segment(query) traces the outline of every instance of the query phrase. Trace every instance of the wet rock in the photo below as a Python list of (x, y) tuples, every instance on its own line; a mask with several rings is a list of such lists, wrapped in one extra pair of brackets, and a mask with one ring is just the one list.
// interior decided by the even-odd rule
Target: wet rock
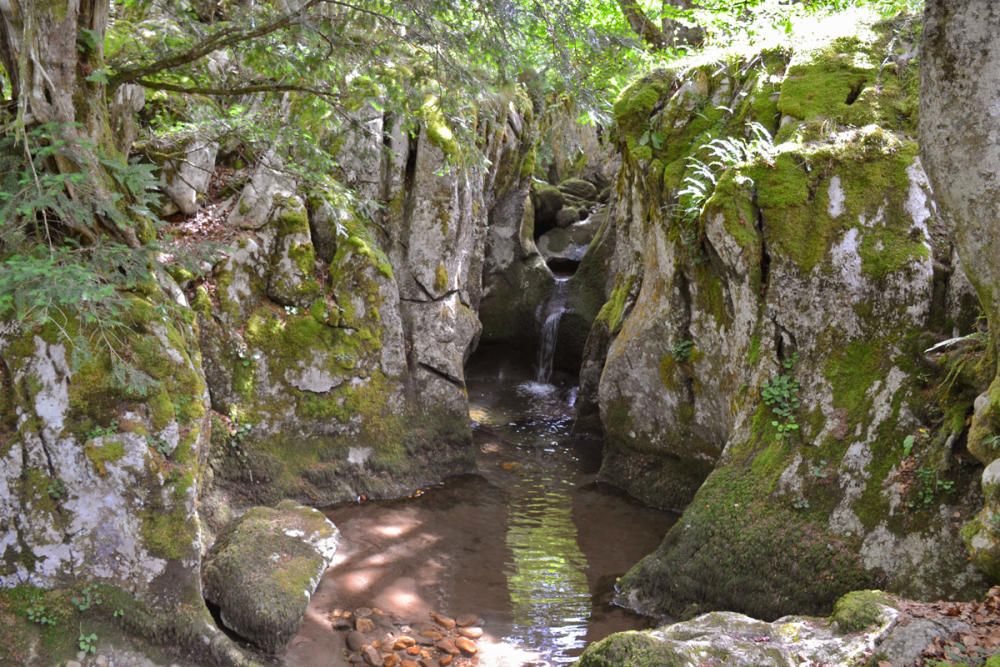
[(466, 637), (458, 637), (454, 642), (455, 646), (461, 651), (466, 654), (473, 655), (477, 653), (478, 649), (475, 642)]
[(423, 660), (419, 663), (410, 659), (404, 659), (401, 663), (401, 667), (422, 667)]
[(471, 639), (479, 639), (483, 634), (482, 628), (478, 627), (471, 626), (469, 627), (460, 627), (457, 632), (462, 636)]
[(455, 620), (447, 616), (435, 612), (431, 612), (432, 619), (439, 625), (447, 630), (451, 630), (455, 628), (456, 624)]
[(404, 650), (415, 645), (417, 640), (409, 636), (403, 635), (396, 639), (393, 645), (393, 650)]
[(438, 665), (442, 667), (446, 667), (452, 663), (454, 658), (452, 655), (446, 655), (441, 657), (438, 661)]
[(417, 639), (420, 644), (430, 645), (437, 641), (441, 640), (444, 636), (441, 632), (433, 629), (426, 629), (421, 631)]
[(206, 599), (219, 607), (221, 619), (226, 626), (266, 651), (277, 653), (295, 633), (304, 615), (310, 597), (337, 549), (338, 530), (317, 510), (286, 501), (274, 508), (258, 507), (250, 509), (223, 532), (205, 559), (203, 570), (204, 594)]
[(459, 627), (465, 627), (470, 626), (477, 625), (480, 621), (478, 616), (474, 614), (463, 614), (456, 617), (456, 622)]
[[(418, 646), (414, 645), (406, 648), (406, 653), (409, 655), (415, 656), (420, 654), (421, 650)], [(420, 638), (422, 639), (421, 643), (424, 643), (425, 640), (428, 641), (427, 638)], [(428, 645), (432, 645), (433, 641), (432, 643)]]
[(454, 655), (459, 654), (460, 650), (452, 640), (446, 638), (436, 642), (435, 647), (447, 654)]
[(376, 648), (372, 646), (368, 646), (363, 649), (363, 653), (365, 660), (365, 662), (373, 667), (382, 667), (384, 663), (382, 657)]
[(384, 667), (395, 667), (400, 661), (399, 656), (393, 653), (386, 654), (382, 654)]
[(358, 617), (355, 621), (355, 629), (360, 632), (365, 633), (369, 633), (374, 631), (375, 627), (374, 621), (366, 617)]
[(363, 634), (357, 631), (351, 631), (346, 638), (346, 643), (349, 649), (353, 651), (360, 651), (365, 644), (366, 640)]
[(362, 617), (366, 618), (372, 616), (373, 612), (372, 608), (362, 607), (355, 610), (354, 614), (358, 617)]

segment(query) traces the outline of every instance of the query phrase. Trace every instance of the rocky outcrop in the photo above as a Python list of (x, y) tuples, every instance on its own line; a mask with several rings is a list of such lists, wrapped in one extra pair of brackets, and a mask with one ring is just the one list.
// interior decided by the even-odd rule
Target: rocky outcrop
[(219, 146), (216, 142), (196, 139), (174, 149), (181, 155), (166, 159), (162, 167), (163, 189), (170, 201), (160, 215), (167, 215), (178, 212), (188, 215), (195, 213), (200, 207), (205, 196), (214, 170)]
[[(342, 141), (341, 185), (308, 192), (273, 153), (264, 156), (228, 218), (229, 227), (240, 229), (235, 246), (196, 297), (212, 405), (219, 415), (213, 468), (223, 490), (246, 501), (272, 503), (286, 496), (321, 505), (357, 498), (398, 496), (471, 466), (464, 364), (481, 331), (478, 317), (487, 244), (488, 223), (525, 200), (519, 165), (528, 144), (523, 119), (508, 101), (483, 102), (484, 146), (492, 169), (456, 152), (429, 123), (411, 137), (392, 125), (392, 116), (368, 115)], [(337, 193), (343, 185), (359, 194), (353, 201)], [(361, 196), (379, 198), (378, 206), (370, 206)], [(498, 240), (490, 257), (506, 250)]]
[(964, 535), (974, 561), (996, 581), (1000, 581), (1000, 497), (998, 493), (1000, 448), (1000, 342), (1000, 238), (996, 225), (996, 212), (1000, 202), (1000, 140), (996, 120), (997, 86), (1000, 82), (1000, 47), (992, 37), (1000, 25), (1000, 9), (993, 3), (981, 0), (958, 5), (937, 1), (928, 2), (922, 44), (921, 147), (943, 216), (953, 224), (958, 252), (967, 275), (974, 286), (990, 328), (990, 361), (994, 376), (989, 388), (977, 398), (968, 438), (968, 448), (985, 466), (982, 482), (986, 502), (980, 515), (968, 525)]
[(618, 633), (588, 647), (577, 663), (578, 667), (695, 667), (705, 664), (724, 664), (731, 667), (771, 666), (874, 664), (881, 661), (894, 665), (916, 664), (925, 648), (936, 638), (945, 638), (970, 627), (960, 620), (944, 616), (931, 620), (899, 608), (899, 602), (878, 591), (859, 591), (847, 595), (838, 602), (831, 618), (788, 616), (769, 623), (731, 612), (713, 612), (688, 621), (666, 626), (653, 631)]
[[(4, 390), (0, 405), (4, 425), (0, 448), (0, 515), (4, 524), (0, 547), (3, 556), (0, 585), (30, 584), (53, 587), (73, 582), (84, 567), (91, 577), (134, 591), (142, 600), (176, 604), (201, 597), (195, 572), (200, 558), (201, 538), (196, 511), (200, 466), (208, 447), (207, 394), (193, 324), (178, 315), (185, 304), (168, 305), (166, 293), (151, 291), (148, 297), (132, 296), (127, 302), (128, 331), (117, 331), (135, 358), (125, 361), (108, 345), (98, 345), (88, 352), (74, 347), (55, 325), (31, 332), (10, 324), (0, 338), (0, 355)], [(88, 327), (74, 320), (64, 324), (68, 331), (87, 335)]]
[(277, 653), (297, 631), (311, 596), (336, 552), (338, 540), (338, 530), (318, 510), (283, 501), (275, 508), (257, 507), (250, 509), (224, 531), (206, 556), (203, 569), (205, 599), (218, 607), (221, 620), (229, 628), (269, 653)]
[[(250, 172), (240, 195), (199, 215), (196, 233), (226, 240), (207, 278), (170, 268), (180, 285), (168, 277), (124, 295), (123, 327), (114, 329), (114, 343), (75, 351), (69, 341), (108, 334), (71, 319), (31, 332), (6, 323), (0, 335), (0, 524), (0, 585), (70, 588), (83, 585), (82, 576), (127, 596), (128, 627), (147, 637), (180, 644), (207, 660), (240, 665), (244, 658), (212, 623), (202, 598), (201, 559), (217, 533), (226, 535), (221, 551), (247, 527), (225, 528), (244, 507), (291, 498), (316, 505), (369, 497), (396, 497), (470, 469), (472, 458), (463, 366), (481, 331), (478, 319), (489, 224), (525, 201), (524, 153), (531, 142), (523, 100), (502, 98), (483, 100), (478, 121), (482, 144), (462, 149), (438, 115), (428, 112), (419, 130), (407, 135), (380, 113), (357, 124), (357, 133), (335, 145), (348, 152), (333, 180), (299, 178), (278, 151), (267, 152)], [(212, 594), (236, 629), (275, 651), (288, 630), (291, 606), (276, 602), (283, 614), (259, 635), (224, 597), (232, 592), (212, 575), (226, 558), (218, 550), (206, 572)], [(177, 195), (195, 207), (203, 182)], [(178, 257), (203, 237), (181, 239), (171, 250)], [(303, 585), (294, 595), (296, 605), (305, 599)]]
[(914, 23), (905, 21), (863, 30), (866, 39), (845, 38), (845, 26), (826, 26), (827, 42), (793, 50), (763, 53), (751, 63), (709, 65), (651, 74), (623, 93), (615, 108), (623, 160), (613, 204), (614, 250), (610, 263), (615, 285), (591, 332), (582, 384), (582, 405), (597, 403), (607, 439), (601, 476), (653, 505), (688, 509), (657, 550), (621, 579), (620, 602), (647, 612), (688, 616), (707, 609), (730, 609), (770, 618), (793, 612), (820, 612), (847, 590), (877, 585), (916, 596), (973, 594), (983, 587), (983, 577), (967, 564), (958, 531), (978, 506), (977, 466), (961, 449), (975, 378), (944, 382), (957, 358), (927, 359), (921, 351), (952, 334), (952, 325), (969, 320), (959, 311), (967, 286), (956, 272), (948, 223), (938, 217), (914, 139), (917, 74)]
[[(0, 540), (0, 594), (5, 602), (26, 595), (42, 596), (44, 589), (62, 589), (50, 594), (69, 610), (69, 592), (88, 586), (120, 609), (130, 632), (181, 647), (197, 658), (224, 664), (249, 664), (226, 636), (214, 626), (203, 602), (199, 572), (205, 541), (198, 505), (209, 448), (209, 404), (194, 320), (177, 285), (165, 275), (122, 300), (120, 315), (122, 326), (102, 327), (73, 318), (31, 330), (6, 322), (0, 334)], [(11, 645), (37, 654), (18, 623), (26, 623), (22, 612), (7, 634)], [(54, 634), (68, 635), (61, 626)]]

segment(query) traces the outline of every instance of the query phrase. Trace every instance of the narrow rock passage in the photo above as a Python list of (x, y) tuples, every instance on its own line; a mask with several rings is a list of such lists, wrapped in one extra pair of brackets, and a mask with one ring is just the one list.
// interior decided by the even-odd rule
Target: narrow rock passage
[(336, 507), (326, 512), (343, 533), (343, 546), (312, 599), (303, 628), (287, 649), (285, 663), (298, 667), (348, 663), (344, 648), (346, 632), (333, 631), (329, 614), (334, 609), (375, 608), (416, 630), (429, 622), (432, 610), (455, 616), (474, 613), (483, 621), (476, 665), (558, 665), (571, 663), (587, 644), (613, 632), (648, 627), (648, 620), (609, 605), (615, 578), (656, 546), (676, 517), (641, 506), (611, 489), (595, 483), (601, 441), (571, 436), (571, 407), (576, 394), (572, 379), (555, 372), (552, 384), (533, 381), (535, 370), (526, 357), (524, 367), (491, 359), (474, 360), (468, 370), (471, 412), (477, 449), (478, 474), (452, 478), (447, 483), (408, 500)]

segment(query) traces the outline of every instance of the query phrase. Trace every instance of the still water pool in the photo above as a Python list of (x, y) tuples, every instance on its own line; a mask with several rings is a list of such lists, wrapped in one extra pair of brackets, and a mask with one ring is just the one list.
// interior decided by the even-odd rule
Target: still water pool
[(570, 379), (555, 374), (550, 383), (535, 382), (535, 372), (507, 363), (474, 361), (467, 371), (478, 473), (454, 477), (416, 498), (333, 507), (326, 512), (343, 534), (342, 546), (312, 599), (302, 631), (290, 644), (283, 661), (296, 667), (344, 665), (342, 635), (331, 631), (326, 617), (332, 609), (378, 608), (406, 623), (424, 622), (432, 609), (453, 615), (472, 613), (481, 617), (485, 633), (480, 642), (479, 665), (562, 665), (571, 663), (587, 644), (619, 630), (648, 628), (648, 620), (610, 605), (615, 579), (658, 544), (676, 516), (640, 505), (613, 489), (595, 482), (601, 444), (599, 439), (572, 434), (572, 406), (576, 391)]

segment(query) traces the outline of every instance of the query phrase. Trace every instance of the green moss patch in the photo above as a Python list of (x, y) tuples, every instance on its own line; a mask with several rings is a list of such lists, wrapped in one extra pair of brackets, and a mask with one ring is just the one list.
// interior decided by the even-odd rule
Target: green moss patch
[(873, 590), (864, 590), (849, 593), (840, 598), (835, 604), (831, 619), (841, 633), (851, 633), (861, 631), (880, 623), (884, 614), (884, 607), (892, 606), (890, 597), (881, 591)]

